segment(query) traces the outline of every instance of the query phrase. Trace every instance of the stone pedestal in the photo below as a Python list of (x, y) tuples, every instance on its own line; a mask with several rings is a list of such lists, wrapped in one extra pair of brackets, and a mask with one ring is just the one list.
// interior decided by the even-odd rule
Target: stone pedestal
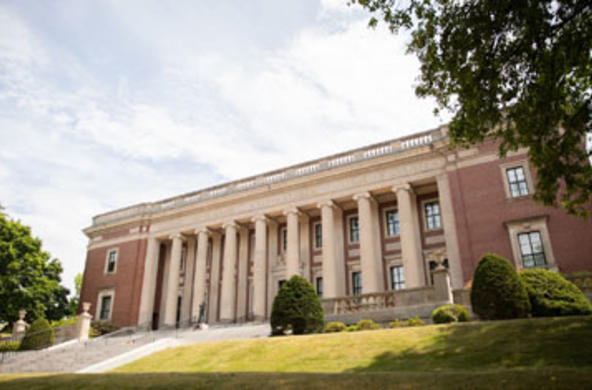
[(433, 284), (435, 291), (435, 297), (436, 301), (440, 302), (453, 303), (453, 297), (449, 274), (447, 270), (443, 267), (440, 267), (433, 271)]
[(19, 313), (19, 320), (16, 321), (13, 325), (13, 337), (15, 338), (22, 339), (24, 336), (26, 331), (29, 326), (29, 324), (25, 321), (24, 320), (26, 314), (26, 310), (20, 310)]
[(84, 342), (88, 340), (92, 317), (88, 312), (89, 308), (90, 310), (91, 303), (87, 302), (83, 302), (83, 312), (78, 316), (77, 329), (77, 334), (79, 342)]

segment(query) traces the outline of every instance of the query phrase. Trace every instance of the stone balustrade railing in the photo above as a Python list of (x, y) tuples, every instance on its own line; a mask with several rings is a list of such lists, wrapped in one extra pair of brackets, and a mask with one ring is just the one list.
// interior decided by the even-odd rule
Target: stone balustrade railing
[(296, 178), (318, 173), (329, 169), (333, 169), (358, 162), (398, 153), (414, 148), (421, 147), (447, 137), (447, 133), (443, 127), (415, 135), (381, 143), (339, 154), (275, 171), (269, 172), (265, 174), (236, 181), (152, 203), (144, 203), (107, 213), (98, 215), (93, 218), (93, 226), (101, 225), (132, 217), (146, 216), (210, 199), (274, 184)]

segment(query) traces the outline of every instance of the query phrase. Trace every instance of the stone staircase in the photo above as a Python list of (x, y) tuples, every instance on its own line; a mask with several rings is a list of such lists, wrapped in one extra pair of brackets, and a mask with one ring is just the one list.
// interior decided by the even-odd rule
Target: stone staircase
[[(30, 351), (5, 354), (0, 362), (0, 373), (59, 372), (76, 372), (117, 357), (164, 339), (175, 339), (177, 345), (206, 341), (256, 338), (269, 336), (270, 331), (268, 324), (248, 324), (237, 326), (223, 326), (213, 327), (207, 330), (194, 330), (190, 329), (178, 330), (167, 330), (152, 332), (137, 332), (112, 336), (105, 336), (91, 340), (85, 343), (69, 342), (39, 351)], [(109, 368), (114, 368), (118, 364), (111, 364)]]

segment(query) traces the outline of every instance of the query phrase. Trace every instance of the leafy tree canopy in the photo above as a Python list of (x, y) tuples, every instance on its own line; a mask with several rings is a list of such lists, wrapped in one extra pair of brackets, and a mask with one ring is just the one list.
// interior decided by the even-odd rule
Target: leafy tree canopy
[(419, 97), (433, 96), (439, 105), (436, 113), (445, 108), (454, 114), (449, 130), (453, 145), (466, 146), (492, 137), (500, 142), (500, 155), (504, 156), (508, 151), (526, 147), (531, 161), (537, 171), (536, 199), (547, 205), (557, 205), (557, 200), (572, 214), (589, 215), (592, 202), (592, 168), (589, 161), (591, 154), (584, 146), (586, 133), (592, 131), (592, 2), (577, 0), (410, 0), (406, 1), (384, 0), (349, 0), (349, 4), (359, 4), (374, 14), (369, 24), (375, 27), (381, 18), (395, 34), (402, 29), (409, 30), (412, 36), (407, 51), (417, 56), (421, 64), (421, 75), (415, 92)]
[(30, 228), (23, 225), (18, 221), (10, 220), (6, 214), (0, 213), (0, 320), (13, 322), (18, 319), (18, 313), (20, 309), (25, 309), (27, 313), (26, 321), (31, 322), (38, 318), (46, 318), (50, 320), (57, 320), (69, 314), (68, 305), (68, 289), (60, 285), (60, 275), (63, 270), (59, 259), (51, 259), (50, 254), (42, 249), (41, 240), (32, 237)]

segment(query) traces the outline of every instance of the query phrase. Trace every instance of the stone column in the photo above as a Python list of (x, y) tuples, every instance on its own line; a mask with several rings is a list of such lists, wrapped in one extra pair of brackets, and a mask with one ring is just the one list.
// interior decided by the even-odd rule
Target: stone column
[(210, 265), (210, 277), (209, 300), (209, 305), (207, 323), (214, 323), (218, 321), (218, 313), (220, 278), (220, 269), (222, 246), (222, 238), (221, 234), (216, 232), (212, 234), (212, 257)]
[(450, 272), (450, 276), (452, 287), (456, 289), (463, 288), (464, 284), (459, 247), (456, 228), (455, 217), (447, 173), (445, 172), (437, 176), (437, 182), (439, 198), (439, 203), (440, 207), (445, 238), (446, 250), (446, 258), (447, 256)]
[(236, 298), (236, 278), (237, 252), (237, 225), (233, 222), (224, 225), (225, 237), (223, 267), (222, 284), (220, 308), (220, 321), (226, 323), (230, 323), (235, 321)]
[(286, 280), (288, 280), (294, 275), (300, 275), (300, 254), (299, 241), (300, 241), (299, 234), (299, 217), (300, 213), (296, 208), (285, 211), (284, 213), (287, 217), (287, 242), (286, 265)]
[(148, 329), (151, 325), (154, 309), (155, 289), (156, 289), (158, 265), (160, 244), (159, 240), (154, 237), (149, 237), (147, 240), (147, 246), (146, 255), (144, 263), (144, 271), (141, 294), (140, 311), (138, 321), (138, 325), (142, 327), (146, 326)]
[(362, 275), (362, 285), (363, 293), (372, 293), (384, 291), (384, 284), (383, 267), (378, 209), (378, 205), (376, 201), (368, 192), (354, 196), (354, 200), (358, 202), (358, 209), (360, 236), (360, 263)]
[(253, 316), (255, 321), (264, 321), (266, 316), (266, 290), (267, 268), (267, 218), (263, 216), (259, 216), (252, 219), (255, 224), (255, 247), (254, 254), (253, 277)]
[(302, 266), (302, 276), (307, 280), (312, 283), (310, 262), (311, 256), (311, 248), (310, 225), (310, 221), (309, 216), (303, 213), (300, 219), (300, 262)]
[(317, 206), (321, 208), (322, 224), (322, 234), (323, 238), (322, 255), (323, 295), (324, 298), (332, 298), (345, 296), (345, 277), (343, 224), (343, 217), (342, 210), (331, 201), (326, 201)]
[(179, 233), (172, 236), (171, 235), (172, 243), (170, 265), (168, 271), (167, 280), (168, 278), (167, 286), (164, 321), (164, 325), (168, 327), (174, 327), (176, 324), (176, 318), (178, 298), (180, 266), (183, 238), (182, 234)]
[(400, 231), (401, 251), (404, 268), (405, 282), (405, 287), (408, 288), (420, 287), (425, 285), (425, 278), (423, 272), (424, 266), (421, 245), (421, 240), (418, 211), (416, 205), (416, 196), (412, 188), (409, 184), (392, 188), (396, 194), (400, 224)]
[(186, 261), (184, 279), (183, 294), (182, 301), (181, 320), (184, 326), (188, 326), (192, 321), (191, 315), (192, 299), (193, 299), (192, 294), (194, 280), (193, 280), (196, 256), (196, 242), (195, 238), (190, 238), (187, 240), (186, 255)]
[(248, 227), (241, 227), (239, 230), (239, 243), (238, 266), (237, 296), (236, 311), (237, 322), (245, 322), (247, 315), (247, 291), (248, 285), (247, 281), (248, 275), (249, 247), (249, 231)]
[(205, 297), (206, 299), (206, 279), (208, 247), (209, 233), (207, 229), (196, 229), (195, 233), (197, 234), (197, 251), (196, 264), (194, 268), (194, 275), (192, 307), (191, 311), (193, 320), (195, 321), (199, 320), (200, 310), (201, 306), (206, 304)]

